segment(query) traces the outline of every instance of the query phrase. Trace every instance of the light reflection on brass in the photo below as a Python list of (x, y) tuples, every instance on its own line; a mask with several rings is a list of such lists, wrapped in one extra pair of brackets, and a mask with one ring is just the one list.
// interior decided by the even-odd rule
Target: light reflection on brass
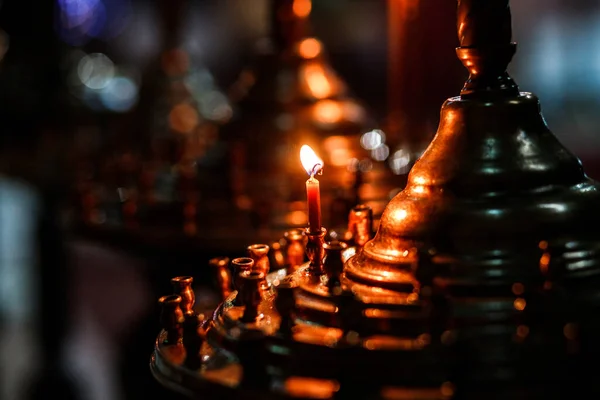
[(330, 399), (333, 395), (333, 394), (339, 390), (339, 383), (329, 380), (325, 380), (313, 378), (299, 377), (291, 377), (285, 380), (285, 387), (286, 391), (295, 397), (322, 399)]

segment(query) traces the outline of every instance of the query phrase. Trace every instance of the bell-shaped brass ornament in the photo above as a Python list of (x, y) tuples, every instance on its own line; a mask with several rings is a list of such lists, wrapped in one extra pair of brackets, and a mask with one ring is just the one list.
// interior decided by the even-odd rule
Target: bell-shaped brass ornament
[(456, 53), (471, 74), (459, 97), (448, 99), (441, 109), (441, 121), (435, 138), (410, 172), (407, 187), (387, 205), (376, 235), (359, 254), (347, 262), (346, 275), (352, 280), (390, 288), (401, 288), (413, 278), (406, 269), (416, 261), (419, 247), (432, 251), (435, 281), (439, 285), (479, 291), (500, 285), (511, 285), (516, 281), (540, 279), (538, 244), (551, 244), (562, 258), (565, 252), (580, 252), (563, 266), (563, 278), (586, 278), (600, 274), (600, 232), (597, 228), (600, 220), (600, 185), (586, 176), (578, 159), (565, 148), (549, 130), (541, 114), (538, 99), (530, 93), (521, 92), (505, 70), (517, 47), (511, 41), (509, 0), (478, 2), (459, 0), (458, 28), (461, 44)]
[(451, 362), (446, 371), (459, 389), (458, 398), (483, 398), (486, 391), (502, 398), (545, 398), (549, 393), (564, 398), (579, 390), (588, 390), (595, 372), (587, 367), (598, 353), (598, 323), (600, 268), (600, 185), (586, 176), (578, 159), (565, 148), (549, 130), (541, 114), (538, 99), (530, 93), (521, 92), (506, 70), (517, 46), (511, 40), (509, 0), (458, 0), (458, 28), (460, 43), (457, 53), (470, 75), (459, 97), (448, 99), (442, 107), (440, 124), (435, 138), (410, 172), (406, 188), (390, 201), (383, 214), (375, 237), (345, 264), (345, 283), (356, 292), (368, 287), (371, 292), (391, 289), (400, 297), (418, 294), (420, 300), (433, 305), (432, 322), (429, 327), (443, 348), (454, 349), (439, 358)]

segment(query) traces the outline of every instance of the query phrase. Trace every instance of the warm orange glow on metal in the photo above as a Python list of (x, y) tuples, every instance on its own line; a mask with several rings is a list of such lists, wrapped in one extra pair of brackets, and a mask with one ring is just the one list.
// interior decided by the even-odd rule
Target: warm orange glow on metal
[(307, 173), (311, 176), (315, 175), (317, 173), (322, 169), (324, 164), (323, 160), (319, 157), (317, 155), (311, 147), (307, 145), (303, 145), (300, 150), (300, 159), (303, 166)]

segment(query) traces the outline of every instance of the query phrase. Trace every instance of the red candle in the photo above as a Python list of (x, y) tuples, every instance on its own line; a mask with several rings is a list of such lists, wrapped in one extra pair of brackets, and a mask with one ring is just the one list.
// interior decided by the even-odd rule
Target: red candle
[(311, 232), (319, 232), (321, 229), (321, 218), (320, 195), (320, 191), (319, 182), (313, 175), (306, 181), (307, 199), (308, 207), (309, 227)]
[(303, 165), (310, 177), (306, 182), (308, 212), (309, 228), (310, 232), (320, 232), (321, 228), (321, 214), (319, 181), (313, 176), (318, 172), (322, 170), (323, 162), (308, 145), (303, 145), (300, 151), (300, 157)]

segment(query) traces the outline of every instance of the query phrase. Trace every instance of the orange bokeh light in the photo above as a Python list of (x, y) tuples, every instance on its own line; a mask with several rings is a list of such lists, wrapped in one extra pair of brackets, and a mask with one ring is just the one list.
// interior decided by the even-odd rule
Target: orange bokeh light
[(199, 121), (199, 117), (197, 111), (190, 105), (185, 103), (181, 103), (173, 107), (169, 115), (169, 123), (171, 128), (175, 131), (182, 133), (190, 133), (197, 125)]
[(293, 13), (298, 17), (303, 18), (308, 17), (311, 11), (312, 7), (312, 5), (311, 0), (294, 0), (292, 8), (293, 9)]
[(305, 66), (302, 71), (303, 72), (303, 76), (309, 91), (312, 96), (318, 99), (322, 99), (327, 97), (331, 95), (332, 91), (332, 86), (328, 78), (325, 73), (325, 69), (321, 65), (317, 64), (312, 64)]
[(319, 122), (325, 124), (333, 124), (339, 122), (343, 117), (343, 110), (341, 105), (337, 101), (331, 100), (321, 100), (315, 104), (314, 109), (314, 118)]
[(307, 38), (300, 42), (298, 49), (298, 52), (301, 57), (307, 59), (311, 59), (317, 57), (321, 52), (322, 47), (320, 41), (314, 38)]

